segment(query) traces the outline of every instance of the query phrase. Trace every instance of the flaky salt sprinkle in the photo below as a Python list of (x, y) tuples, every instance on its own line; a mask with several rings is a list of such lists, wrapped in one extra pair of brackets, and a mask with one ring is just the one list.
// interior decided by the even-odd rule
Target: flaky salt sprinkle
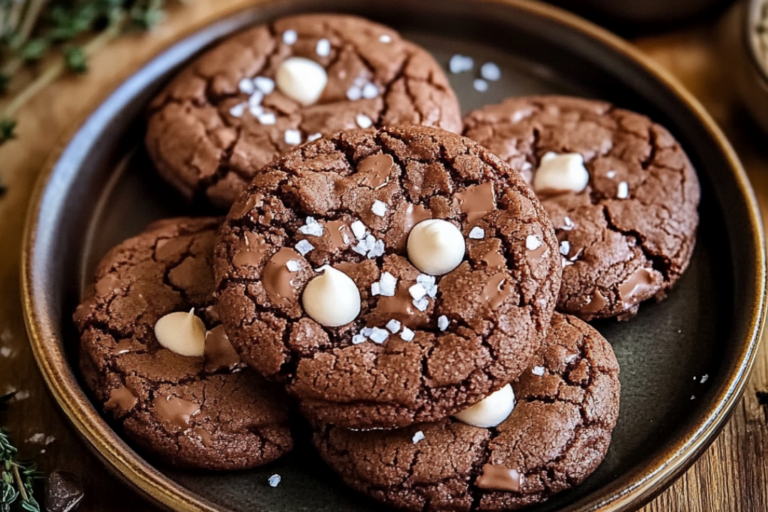
[(280, 484), (281, 480), (281, 476), (279, 474), (275, 474), (271, 476), (270, 476), (268, 480), (269, 485), (274, 488), (278, 486)]
[(560, 253), (565, 256), (569, 255), (570, 249), (570, 243), (567, 241), (562, 241), (560, 244)]
[(292, 272), (297, 272), (300, 268), (300, 264), (298, 260), (290, 260), (286, 262), (286, 266), (289, 271)]
[(289, 29), (284, 32), (282, 38), (284, 43), (288, 45), (292, 45), (296, 43), (297, 39), (297, 33), (295, 30)]
[(233, 117), (237, 117), (238, 118), (242, 117), (245, 111), (245, 109), (247, 105), (246, 103), (240, 103), (230, 108), (229, 112)]
[(367, 338), (361, 334), (357, 334), (352, 337), (352, 344), (359, 344), (365, 342)]
[(424, 297), (427, 293), (426, 289), (419, 283), (417, 283), (409, 288), (409, 292), (413, 299), (417, 301)]
[(1, 348), (0, 349), (0, 356), (7, 358), (11, 356), (12, 351), (10, 347), (3, 347)]
[(375, 240), (374, 246), (370, 249), (367, 255), (368, 258), (371, 259), (379, 257), (383, 255), (385, 251), (385, 248), (383, 240)]
[(265, 95), (271, 94), (274, 90), (275, 86), (275, 83), (273, 79), (266, 77), (256, 77), (253, 81), (256, 88)]
[(361, 330), (361, 334), (367, 338), (368, 336), (369, 338), (372, 333), (374, 328), (366, 327)]
[(353, 233), (358, 240), (362, 240), (366, 236), (367, 230), (366, 226), (359, 220), (352, 222), (351, 227)]
[(484, 229), (476, 226), (472, 228), (468, 235), (470, 239), (482, 239), (485, 237), (485, 233)]
[(617, 197), (617, 198), (621, 199), (625, 199), (629, 197), (629, 190), (627, 182), (623, 181), (618, 184)]
[(238, 88), (242, 93), (250, 95), (255, 91), (255, 87), (253, 81), (247, 78), (242, 78), (238, 84)]
[(389, 337), (389, 333), (387, 330), (376, 327), (373, 327), (370, 336), (369, 336), (371, 340), (378, 344), (382, 344)]
[(415, 433), (412, 439), (414, 445), (415, 444), (416, 444), (425, 438), (425, 436), (422, 431), (419, 431)]
[(323, 38), (323, 39), (318, 40), (316, 47), (316, 54), (322, 57), (326, 57), (329, 56), (331, 49), (331, 45), (328, 39)]
[(607, 178), (612, 179), (615, 177), (617, 171), (611, 170), (607, 172), (606, 175)]
[(539, 376), (543, 376), (545, 372), (545, 368), (541, 366), (535, 366), (532, 370), (532, 374)]
[(535, 235), (528, 235), (526, 238), (526, 248), (529, 250), (535, 250), (541, 246), (542, 244), (541, 240)]
[(364, 240), (361, 240), (358, 244), (352, 247), (352, 250), (357, 253), (363, 256), (364, 256), (368, 253), (368, 249), (366, 245)]
[(380, 294), (383, 296), (387, 296), (391, 297), (395, 295), (396, 288), (397, 282), (397, 278), (387, 271), (381, 274), (379, 283), (380, 285)]
[(298, 229), (303, 234), (311, 236), (322, 236), (324, 231), (323, 226), (312, 217), (310, 216), (305, 219), (305, 224)]
[(362, 90), (359, 86), (355, 85), (354, 85), (348, 89), (346, 93), (347, 98), (351, 101), (356, 101), (362, 98)]
[(260, 90), (256, 90), (253, 94), (251, 94), (248, 100), (249, 107), (254, 107), (261, 106), (262, 101), (265, 94)]
[(252, 116), (255, 117), (261, 121), (259, 118), (264, 114), (264, 110), (262, 106), (260, 105), (250, 105), (249, 103), (249, 111)]
[(438, 319), (438, 320), (437, 324), (440, 331), (445, 331), (448, 327), (450, 323), (449, 319), (445, 315), (441, 315)]
[(376, 215), (380, 217), (385, 217), (388, 208), (386, 204), (379, 200), (375, 200), (370, 210)]
[(451, 73), (456, 74), (467, 71), (471, 71), (474, 65), (474, 60), (470, 57), (457, 54), (452, 56), (449, 62), (449, 69)]
[(356, 117), (356, 121), (357, 125), (361, 128), (366, 129), (371, 127), (373, 123), (371, 119), (371, 118), (364, 114), (358, 114)]
[(362, 89), (362, 97), (366, 99), (374, 99), (379, 95), (379, 91), (377, 87), (372, 83), (367, 83)]
[(322, 134), (320, 133), (316, 133), (308, 135), (307, 140), (309, 142), (311, 142), (321, 138)]
[(413, 331), (407, 327), (403, 327), (403, 329), (401, 333), (400, 334), (400, 338), (404, 341), (405, 341), (409, 342), (413, 340), (415, 335)]
[(438, 287), (435, 283), (435, 277), (425, 274), (420, 274), (416, 279), (417, 283), (422, 285), (426, 291), (426, 292), (431, 298), (435, 298), (437, 293)]
[(482, 79), (475, 79), (473, 82), (473, 87), (476, 91), (481, 92), (486, 92), (488, 89), (488, 83), (486, 80)]
[(301, 132), (297, 130), (290, 129), (285, 131), (284, 139), (286, 144), (297, 145), (301, 143)]
[(564, 219), (565, 225), (560, 228), (561, 229), (567, 231), (568, 231), (572, 230), (575, 226), (575, 225), (571, 219), (567, 215)]
[(428, 308), (429, 300), (427, 297), (422, 297), (421, 299), (415, 300), (413, 302), (414, 306), (420, 311), (424, 312)]
[(386, 34), (384, 34), (379, 37), (379, 41), (386, 44), (390, 43), (392, 40), (390, 36)]
[(480, 74), (483, 79), (490, 81), (496, 81), (500, 79), (501, 75), (501, 71), (498, 65), (493, 62), (486, 62), (481, 66), (480, 70)]
[(371, 286), (371, 295), (374, 296), (380, 295), (381, 291), (379, 282), (373, 282)]
[(708, 374), (706, 374), (702, 376), (700, 380), (700, 384), (704, 384), (709, 378)]
[(311, 243), (306, 240), (302, 240), (297, 243), (295, 247), (298, 252), (303, 256), (314, 249), (314, 247)]
[[(267, 113), (263, 113), (257, 116), (257, 118), (262, 125), (274, 125), (276, 122), (276, 114), (269, 112)], [(300, 134), (299, 136), (299, 142), (300, 140)]]
[(395, 319), (391, 319), (386, 325), (386, 327), (392, 334), (396, 334), (400, 330), (401, 326), (401, 322)]

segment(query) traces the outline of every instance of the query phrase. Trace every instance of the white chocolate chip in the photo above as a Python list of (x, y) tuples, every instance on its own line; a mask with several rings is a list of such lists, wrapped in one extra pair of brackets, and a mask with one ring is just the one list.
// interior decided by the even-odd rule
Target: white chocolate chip
[(404, 341), (405, 341), (409, 342), (413, 340), (415, 334), (412, 330), (407, 327), (403, 327), (403, 329), (400, 335), (400, 338)]
[(371, 119), (371, 118), (364, 114), (358, 114), (356, 117), (356, 121), (357, 125), (361, 128), (366, 129), (371, 127), (373, 123)]
[(320, 268), (324, 273), (314, 278), (307, 284), (302, 297), (302, 303), (305, 311), (313, 319), (322, 325), (328, 327), (337, 327), (353, 321), (360, 312), (361, 302), (359, 290), (353, 280), (344, 273), (327, 265)]
[(425, 434), (421, 431), (417, 431), (414, 435), (412, 439), (413, 444), (416, 444), (425, 438)]
[(539, 167), (533, 177), (533, 188), (536, 193), (559, 193), (570, 192), (579, 193), (585, 189), (589, 181), (589, 173), (585, 167), (582, 155), (577, 153), (558, 154), (553, 152), (548, 152), (542, 157)]
[(284, 43), (288, 45), (292, 45), (296, 43), (298, 36), (297, 37), (297, 32), (295, 30), (289, 29), (284, 32), (282, 38)]
[(448, 221), (437, 219), (430, 219), (421, 222), (412, 229), (407, 239), (407, 251), (411, 263), (424, 273), (432, 275), (443, 275), (455, 269), (462, 261), (466, 250), (464, 237), (459, 229)]
[(379, 200), (375, 200), (370, 210), (376, 215), (380, 217), (385, 217), (387, 210), (387, 204)]
[(438, 319), (438, 320), (437, 324), (440, 331), (445, 331), (448, 327), (450, 323), (449, 319), (445, 315), (441, 315)]
[(156, 323), (154, 329), (157, 340), (164, 347), (182, 356), (195, 357), (202, 357), (204, 352), (206, 327), (202, 320), (194, 314), (194, 308), (189, 312), (174, 312), (161, 317)]
[(483, 79), (490, 81), (496, 81), (500, 79), (501, 75), (501, 71), (499, 67), (495, 63), (491, 62), (487, 62), (481, 66), (480, 73)]
[(301, 143), (301, 132), (297, 130), (290, 129), (286, 130), (284, 135), (286, 144), (293, 145), (297, 145)]
[(291, 57), (282, 62), (276, 73), (276, 86), (283, 94), (305, 106), (313, 105), (321, 96), (327, 84), (328, 77), (324, 68), (316, 62), (309, 59), (298, 57)]
[(623, 181), (618, 184), (617, 197), (619, 199), (625, 199), (629, 197), (629, 190), (627, 182)]
[(323, 38), (318, 41), (316, 45), (316, 54), (322, 57), (326, 57), (329, 56), (331, 49), (331, 45), (328, 39)]
[(470, 239), (482, 239), (485, 237), (485, 233), (484, 229), (476, 226), (471, 229), (468, 235)]
[(532, 374), (533, 374), (537, 376), (543, 376), (545, 372), (545, 368), (541, 366), (535, 366), (532, 370)]
[(542, 244), (541, 240), (535, 235), (528, 235), (526, 238), (526, 248), (531, 251), (535, 250), (541, 246)]
[(255, 86), (263, 95), (267, 95), (273, 92), (275, 87), (275, 83), (273, 79), (266, 77), (257, 77), (253, 79), (253, 81)]
[(515, 405), (515, 396), (511, 387), (508, 383), (506, 386), (488, 396), (484, 399), (470, 407), (456, 414), (454, 417), (463, 423), (482, 428), (488, 428), (495, 427), (502, 423), (511, 413), (514, 409)]

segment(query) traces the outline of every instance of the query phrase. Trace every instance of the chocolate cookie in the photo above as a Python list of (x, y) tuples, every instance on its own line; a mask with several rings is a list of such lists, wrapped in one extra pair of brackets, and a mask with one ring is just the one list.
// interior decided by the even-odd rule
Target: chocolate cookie
[(530, 97), (512, 99), (473, 112), (465, 118), (465, 135), (484, 145), (514, 167), (524, 171), (555, 226), (562, 256), (563, 280), (557, 310), (589, 319), (617, 316), (627, 318), (636, 314), (640, 302), (655, 296), (661, 299), (687, 268), (694, 248), (698, 221), (699, 186), (696, 174), (684, 151), (667, 130), (644, 116), (617, 108), (605, 102), (563, 97)]
[[(269, 383), (242, 363), (229, 342), (219, 321), (214, 299), (212, 261), (216, 230), (222, 220), (178, 218), (154, 223), (143, 233), (120, 244), (105, 256), (95, 271), (95, 284), (75, 312), (74, 320), (81, 333), (80, 358), (83, 377), (102, 410), (121, 424), (125, 434), (139, 446), (172, 464), (183, 467), (223, 470), (254, 467), (274, 460), (292, 449), (285, 393), (279, 386)], [(162, 346), (155, 332), (161, 333), (160, 319), (174, 316), (199, 326), (201, 356), (183, 356)], [(188, 313), (191, 308), (203, 321)]]
[[(352, 427), (395, 427), (442, 418), (474, 403), (511, 381), (527, 368), (550, 321), (560, 283), (561, 265), (553, 230), (543, 209), (520, 175), (479, 145), (458, 135), (433, 128), (406, 126), (342, 132), (290, 151), (260, 172), (232, 209), (220, 232), (215, 268), (222, 321), (232, 342), (245, 361), (270, 379), (283, 380), (310, 420)], [(425, 265), (444, 265), (451, 259), (453, 266), (426, 272)]]
[(326, 462), (352, 487), (380, 501), (405, 509), (417, 511), (511, 510), (544, 501), (553, 495), (581, 483), (599, 466), (607, 452), (619, 410), (619, 367), (609, 343), (594, 329), (577, 318), (555, 313), (552, 326), (532, 366), (513, 385), (518, 403), (509, 417), (495, 428), (478, 428), (450, 418), (393, 431), (352, 431), (336, 427), (326, 427), (315, 434), (314, 442)]
[(459, 133), (461, 129), (461, 117), (457, 99), (439, 65), (425, 50), (403, 39), (392, 29), (358, 17), (335, 15), (301, 15), (282, 19), (246, 31), (226, 40), (199, 58), (177, 76), (151, 105), (146, 143), (150, 154), (162, 176), (188, 198), (201, 197), (222, 208), (228, 208), (257, 172), (280, 153), (323, 134), (360, 127), (406, 124), (434, 126)]

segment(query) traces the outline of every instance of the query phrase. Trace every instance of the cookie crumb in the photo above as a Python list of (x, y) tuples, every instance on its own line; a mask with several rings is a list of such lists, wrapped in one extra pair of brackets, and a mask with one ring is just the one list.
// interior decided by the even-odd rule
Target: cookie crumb
[(281, 481), (281, 476), (277, 474), (273, 474), (275, 475), (270, 476), (268, 480), (269, 485), (274, 488), (278, 486)]

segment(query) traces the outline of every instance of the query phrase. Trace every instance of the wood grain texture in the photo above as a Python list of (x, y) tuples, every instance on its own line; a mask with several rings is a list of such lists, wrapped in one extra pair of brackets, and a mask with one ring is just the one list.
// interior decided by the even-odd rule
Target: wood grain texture
[[(2, 420), (26, 457), (35, 457), (44, 470), (67, 469), (83, 475), (88, 495), (81, 512), (152, 510), (144, 502), (103, 470), (101, 463), (91, 455), (65, 423), (46, 390), (28, 347), (20, 305), (19, 280), (19, 258), (24, 219), (31, 191), (40, 170), (62, 136), (135, 69), (173, 41), (196, 28), (253, 2), (246, 0), (196, 0), (186, 6), (174, 8), (168, 19), (152, 33), (123, 38), (111, 43), (92, 59), (88, 75), (67, 77), (51, 85), (20, 112), (19, 139), (0, 147), (0, 174), (9, 191), (0, 201), (0, 294), (0, 349), (10, 349), (10, 355), (0, 351), (0, 394), (14, 388), (30, 395), (16, 402)], [(768, 345), (763, 343), (754, 373), (742, 401), (719, 438), (696, 464), (677, 482), (642, 510), (648, 512), (768, 511), (768, 394), (760, 404), (759, 393), (768, 393)], [(681, 31), (635, 41), (641, 48), (676, 75), (705, 105), (728, 134), (747, 169), (764, 212), (768, 206), (768, 141), (737, 99), (733, 77), (738, 12), (732, 11), (716, 22)], [(57, 439), (46, 447), (24, 442), (39, 431)]]

